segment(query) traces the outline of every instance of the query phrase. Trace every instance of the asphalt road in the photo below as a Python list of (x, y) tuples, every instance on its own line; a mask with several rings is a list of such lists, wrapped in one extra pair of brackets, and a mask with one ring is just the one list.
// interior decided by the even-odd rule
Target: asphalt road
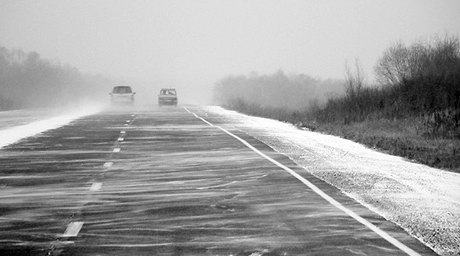
[(335, 188), (316, 178), (290, 160), (256, 139), (234, 129), (221, 127), (232, 127), (218, 116), (201, 115), (199, 107), (172, 108), (113, 109), (77, 120), (68, 125), (18, 142), (0, 150), (0, 255), (245, 255), (249, 256), (270, 255), (436, 255), (431, 250), (396, 226), (347, 197)]

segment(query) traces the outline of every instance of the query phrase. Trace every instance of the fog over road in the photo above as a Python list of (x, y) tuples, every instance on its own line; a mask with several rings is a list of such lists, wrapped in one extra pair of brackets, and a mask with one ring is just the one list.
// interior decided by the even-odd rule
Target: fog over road
[(200, 107), (161, 108), (112, 109), (78, 119), (69, 124), (20, 141), (0, 149), (0, 228), (0, 255), (253, 255), (436, 255), (433, 251), (399, 227), (371, 211), (333, 186), (314, 176), (285, 155), (281, 154), (260, 140), (238, 129), (237, 119), (222, 116), (216, 111)]

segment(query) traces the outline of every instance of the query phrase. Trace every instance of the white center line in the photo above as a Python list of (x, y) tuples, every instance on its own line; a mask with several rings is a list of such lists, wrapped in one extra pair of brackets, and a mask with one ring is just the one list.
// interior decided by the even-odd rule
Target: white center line
[(62, 237), (76, 237), (80, 231), (84, 223), (85, 222), (71, 222), (67, 227)]
[(214, 125), (206, 120), (200, 117), (196, 114), (190, 111), (185, 107), (184, 108), (185, 110), (212, 127), (215, 127), (233, 137), (258, 154), (269, 161), (288, 172), (324, 199), (337, 208), (341, 210), (357, 221), (373, 231), (381, 237), (398, 248), (402, 251), (411, 256), (421, 256), (421, 255), (405, 245), (384, 231), (380, 229), (368, 221), (344, 206), (324, 192), (312, 183), (304, 178), (300, 175), (288, 167), (271, 158), (260, 151), (244, 140), (230, 132), (219, 126)]
[(98, 182), (94, 183), (93, 183), (89, 190), (92, 191), (99, 191), (101, 189), (102, 185), (102, 183)]

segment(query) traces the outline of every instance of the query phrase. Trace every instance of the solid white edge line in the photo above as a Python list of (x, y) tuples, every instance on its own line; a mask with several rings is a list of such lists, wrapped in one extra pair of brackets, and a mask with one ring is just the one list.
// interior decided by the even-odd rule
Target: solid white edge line
[(76, 237), (79, 233), (84, 223), (85, 222), (71, 222), (67, 227), (62, 237)]
[(287, 167), (275, 160), (266, 155), (248, 143), (248, 142), (219, 126), (214, 125), (206, 120), (200, 117), (194, 113), (190, 111), (185, 107), (184, 108), (185, 110), (212, 127), (216, 127), (239, 141), (252, 150), (261, 156), (279, 167), (283, 169), (292, 175), (304, 184), (331, 204), (344, 212), (354, 219), (368, 228), (393, 245), (398, 248), (402, 251), (411, 256), (421, 256), (421, 255), (388, 234), (360, 216), (344, 206), (334, 199), (328, 195), (316, 186), (310, 182), (288, 167)]

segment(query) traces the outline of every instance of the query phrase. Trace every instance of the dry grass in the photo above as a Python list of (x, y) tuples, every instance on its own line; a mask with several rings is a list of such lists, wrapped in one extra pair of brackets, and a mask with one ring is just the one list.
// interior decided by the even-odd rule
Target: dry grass
[(386, 120), (377, 120), (367, 121), (345, 125), (341, 124), (333, 124), (329, 123), (316, 126), (316, 131), (342, 137), (365, 145), (371, 148), (381, 150), (390, 154), (399, 156), (430, 166), (460, 173), (460, 141), (456, 139), (449, 139), (424, 136), (416, 119), (410, 120), (398, 120), (394, 121)]
[(372, 148), (394, 155), (403, 157), (415, 162), (450, 171), (460, 173), (460, 142), (458, 134), (460, 130), (444, 120), (456, 120), (458, 119), (448, 117), (441, 120), (442, 122), (432, 120), (425, 115), (420, 115), (417, 117), (403, 117), (390, 119), (377, 116), (372, 117), (368, 116), (362, 121), (351, 121), (345, 122), (341, 115), (334, 119), (321, 122), (313, 122), (308, 120), (316, 120), (315, 116), (307, 111), (303, 112), (300, 111), (296, 112), (285, 109), (273, 108), (265, 108), (248, 104), (243, 101), (228, 108), (247, 114), (275, 119), (280, 121), (292, 123), (300, 127), (323, 133), (339, 136), (365, 145)]

